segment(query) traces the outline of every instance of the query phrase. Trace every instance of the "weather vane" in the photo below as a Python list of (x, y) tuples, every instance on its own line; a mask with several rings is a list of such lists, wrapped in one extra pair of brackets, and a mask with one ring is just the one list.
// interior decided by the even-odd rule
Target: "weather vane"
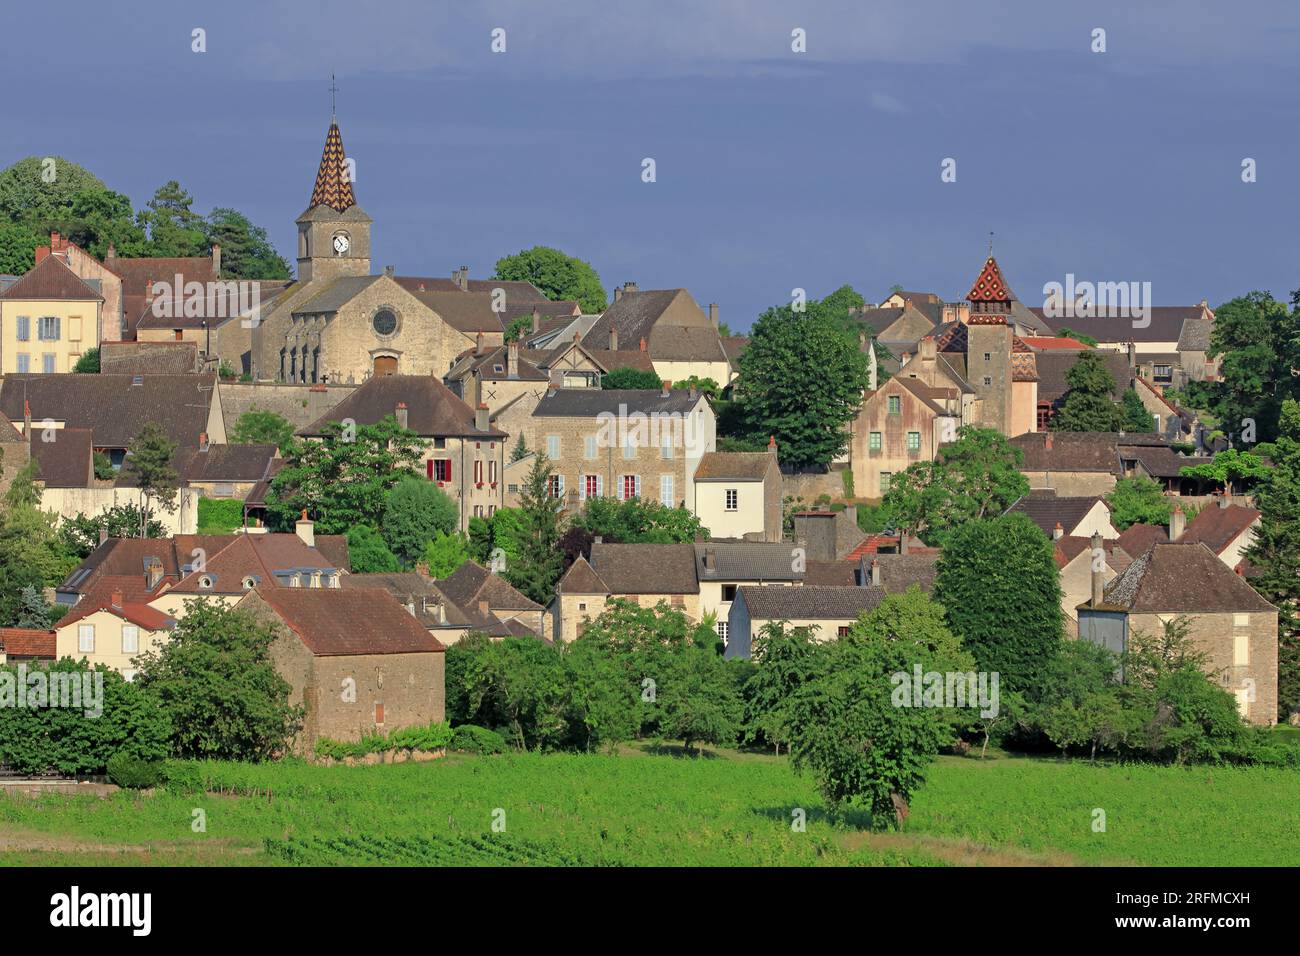
[(335, 81), (335, 76), (332, 72), (331, 77), (331, 85), (330, 89), (331, 95), (331, 108), (332, 120), (336, 119), (336, 99), (337, 87)]
[(991, 258), (993, 251), (993, 246), (994, 232), (989, 230), (989, 255)]

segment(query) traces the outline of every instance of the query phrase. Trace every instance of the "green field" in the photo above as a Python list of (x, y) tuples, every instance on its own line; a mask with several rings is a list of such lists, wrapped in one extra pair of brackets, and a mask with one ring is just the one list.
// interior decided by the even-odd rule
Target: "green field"
[[(383, 863), (485, 865), (1014, 865), (1018, 864), (1293, 865), (1300, 856), (1300, 811), (1294, 799), (1300, 775), (1296, 770), (1225, 767), (1182, 768), (1012, 757), (938, 759), (902, 832), (871, 834), (861, 813), (831, 820), (810, 779), (793, 774), (786, 759), (730, 752), (688, 759), (637, 748), (618, 756), (518, 755), (485, 758), (455, 755), (441, 761), (369, 767), (209, 764), (187, 766), (208, 792), (119, 793), (113, 796), (0, 796), (0, 862), (12, 865), (106, 864), (371, 865)], [(806, 833), (791, 831), (793, 809), (806, 811)], [(1105, 810), (1105, 833), (1093, 830), (1094, 809)], [(207, 832), (192, 831), (195, 809), (204, 812)], [(493, 832), (494, 815), (504, 822), (504, 832)]]

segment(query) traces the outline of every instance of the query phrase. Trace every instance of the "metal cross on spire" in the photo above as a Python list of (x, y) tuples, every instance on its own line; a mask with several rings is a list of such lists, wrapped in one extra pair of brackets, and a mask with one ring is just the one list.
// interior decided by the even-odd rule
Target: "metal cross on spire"
[(331, 116), (333, 122), (336, 118), (336, 99), (337, 87), (335, 81), (335, 76), (332, 72), (331, 77), (331, 85), (330, 89), (331, 95)]
[(988, 253), (990, 257), (992, 257), (993, 251), (993, 246), (994, 232), (989, 230), (989, 248)]

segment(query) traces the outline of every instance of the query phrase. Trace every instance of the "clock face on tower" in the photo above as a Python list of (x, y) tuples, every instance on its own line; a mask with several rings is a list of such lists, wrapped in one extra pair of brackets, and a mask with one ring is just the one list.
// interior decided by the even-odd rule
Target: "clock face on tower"
[(350, 247), (350, 242), (348, 238), (345, 234), (338, 234), (333, 237), (332, 243), (335, 254), (341, 256), (346, 254)]

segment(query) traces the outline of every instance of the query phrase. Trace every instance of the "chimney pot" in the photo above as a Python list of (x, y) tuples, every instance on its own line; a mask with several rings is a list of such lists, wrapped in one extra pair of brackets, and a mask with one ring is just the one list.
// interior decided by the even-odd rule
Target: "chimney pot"
[(873, 586), (882, 586), (882, 579), (881, 570), (877, 559), (872, 559), (870, 567), (870, 581)]
[(120, 609), (123, 605), (123, 592), (120, 590), (114, 590), (111, 595), (111, 601), (112, 607)]
[(1064, 535), (1064, 530), (1062, 525), (1058, 520), (1053, 531), (1053, 540), (1060, 540)]
[(671, 381), (662, 381), (661, 397), (665, 398), (669, 397), (672, 383)]
[(309, 547), (315, 547), (314, 528), (314, 523), (308, 519), (307, 510), (303, 509), (301, 512), (301, 517), (295, 526), (295, 531), (300, 540)]
[(409, 428), (409, 411), (406, 402), (398, 402), (395, 409), (395, 416), (398, 426), (403, 429)]
[(199, 450), (206, 453), (209, 449), (209, 441), (207, 432), (201, 432), (199, 438)]

